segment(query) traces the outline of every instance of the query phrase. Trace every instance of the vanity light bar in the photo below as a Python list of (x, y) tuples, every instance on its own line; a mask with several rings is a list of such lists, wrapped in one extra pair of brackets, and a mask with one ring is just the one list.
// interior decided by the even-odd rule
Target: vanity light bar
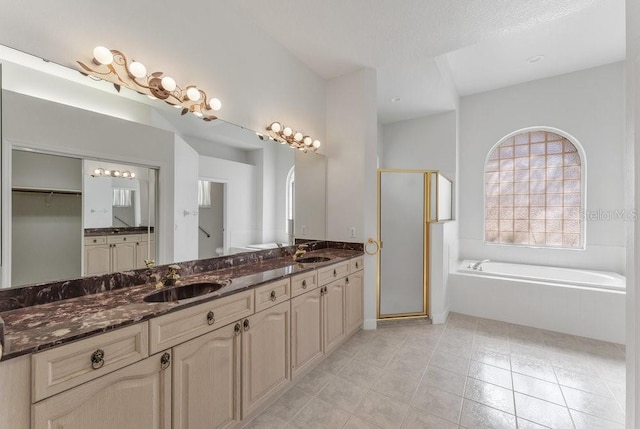
[(306, 136), (302, 133), (294, 130), (288, 126), (284, 126), (280, 123), (276, 121), (271, 123), (266, 129), (268, 132), (268, 136), (257, 133), (258, 137), (262, 140), (269, 139), (280, 142), (282, 144), (287, 144), (291, 147), (302, 151), (306, 153), (308, 151), (316, 152), (321, 145), (319, 140), (313, 140), (310, 136)]
[(188, 85), (182, 89), (173, 78), (159, 71), (148, 74), (146, 67), (142, 63), (133, 60), (129, 61), (122, 52), (99, 46), (93, 50), (92, 67), (80, 61), (76, 61), (82, 69), (81, 73), (90, 77), (108, 81), (112, 83), (118, 92), (124, 86), (153, 99), (160, 99), (177, 108), (181, 108), (181, 115), (192, 113), (196, 116), (210, 122), (218, 117), (211, 112), (221, 110), (222, 102), (217, 98), (208, 98), (206, 93), (195, 85)]
[(108, 176), (113, 177), (119, 177), (133, 179), (137, 176), (134, 172), (124, 171), (122, 172), (118, 170), (113, 170), (101, 168), (96, 168), (91, 176), (96, 177)]

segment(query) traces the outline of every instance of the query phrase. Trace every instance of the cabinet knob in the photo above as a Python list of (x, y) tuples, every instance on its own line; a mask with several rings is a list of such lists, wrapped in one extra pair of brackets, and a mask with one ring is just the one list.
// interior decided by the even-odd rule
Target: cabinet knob
[(239, 322), (235, 324), (234, 328), (234, 332), (235, 336), (241, 335), (240, 334), (242, 329), (240, 324)]
[(271, 301), (276, 301), (276, 294), (275, 290), (271, 292), (270, 297)]
[(93, 239), (93, 243), (97, 243), (97, 239)]
[(105, 362), (104, 361), (104, 356), (105, 354), (103, 350), (99, 349), (98, 348), (91, 356), (91, 364), (92, 368), (97, 370), (103, 366)]
[(337, 272), (335, 268), (333, 271), (333, 276), (336, 277), (337, 277)]
[(248, 319), (246, 319), (243, 321), (243, 325), (244, 331), (248, 331), (250, 328), (250, 323)]
[(307, 284), (306, 279), (302, 281), (302, 288), (305, 289), (307, 288)]
[(349, 279), (350, 278), (346, 277), (345, 281), (348, 286), (349, 283)]
[(126, 241), (128, 239), (125, 237), (124, 236), (123, 241)]
[(208, 325), (213, 325), (215, 321), (215, 316), (213, 311), (209, 311), (206, 316)]
[(170, 366), (171, 362), (171, 357), (170, 353), (166, 352), (161, 356), (161, 361), (160, 359), (161, 365), (161, 369), (164, 370), (168, 368)]
[(357, 260), (355, 263), (355, 267), (358, 268), (359, 268), (359, 263)]

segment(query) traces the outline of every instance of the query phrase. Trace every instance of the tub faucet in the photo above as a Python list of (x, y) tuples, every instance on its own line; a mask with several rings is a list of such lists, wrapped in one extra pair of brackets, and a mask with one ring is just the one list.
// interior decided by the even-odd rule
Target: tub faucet
[(483, 259), (485, 260), (478, 261), (474, 263), (469, 265), (469, 269), (470, 268), (473, 270), (481, 271), (483, 270), (482, 267), (483, 264), (490, 261), (490, 259)]

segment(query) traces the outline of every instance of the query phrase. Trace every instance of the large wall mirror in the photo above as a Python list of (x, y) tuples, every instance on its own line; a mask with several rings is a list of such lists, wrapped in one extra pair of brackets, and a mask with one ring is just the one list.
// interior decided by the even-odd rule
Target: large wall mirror
[[(192, 115), (181, 116), (172, 107), (125, 89), (117, 93), (109, 83), (92, 81), (75, 71), (0, 46), (2, 73), (2, 287), (15, 286), (139, 268), (151, 259), (161, 264), (288, 245), (296, 238), (324, 239), (326, 228), (326, 158), (319, 154), (303, 153), (272, 141), (259, 139), (256, 132), (221, 120), (205, 122)], [(46, 217), (45, 211), (61, 214), (57, 220)], [(30, 204), (39, 204), (40, 212), (29, 213)], [(34, 242), (49, 243), (32, 252)], [(42, 184), (29, 183), (36, 177), (45, 178)], [(43, 254), (46, 247), (58, 249), (56, 253)], [(104, 171), (119, 171), (119, 176), (105, 175)], [(72, 182), (55, 184), (63, 176)]]

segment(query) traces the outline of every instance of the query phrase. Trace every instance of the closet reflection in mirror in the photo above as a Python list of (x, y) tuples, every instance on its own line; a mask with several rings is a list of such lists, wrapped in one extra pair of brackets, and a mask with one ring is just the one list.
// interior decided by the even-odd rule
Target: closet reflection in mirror
[[(153, 259), (155, 252), (154, 228), (157, 173), (154, 169), (129, 165), (14, 149), (11, 153), (12, 178), (11, 219), (11, 269), (9, 274), (11, 286), (75, 278), (85, 275), (96, 275), (145, 267), (145, 260)], [(126, 177), (95, 174), (99, 170), (127, 172)]]
[(214, 182), (207, 180), (198, 180), (198, 206), (199, 218), (198, 233), (198, 259), (206, 259), (216, 257), (224, 254), (225, 242), (224, 234), (225, 228), (224, 220), (226, 187), (225, 183)]

